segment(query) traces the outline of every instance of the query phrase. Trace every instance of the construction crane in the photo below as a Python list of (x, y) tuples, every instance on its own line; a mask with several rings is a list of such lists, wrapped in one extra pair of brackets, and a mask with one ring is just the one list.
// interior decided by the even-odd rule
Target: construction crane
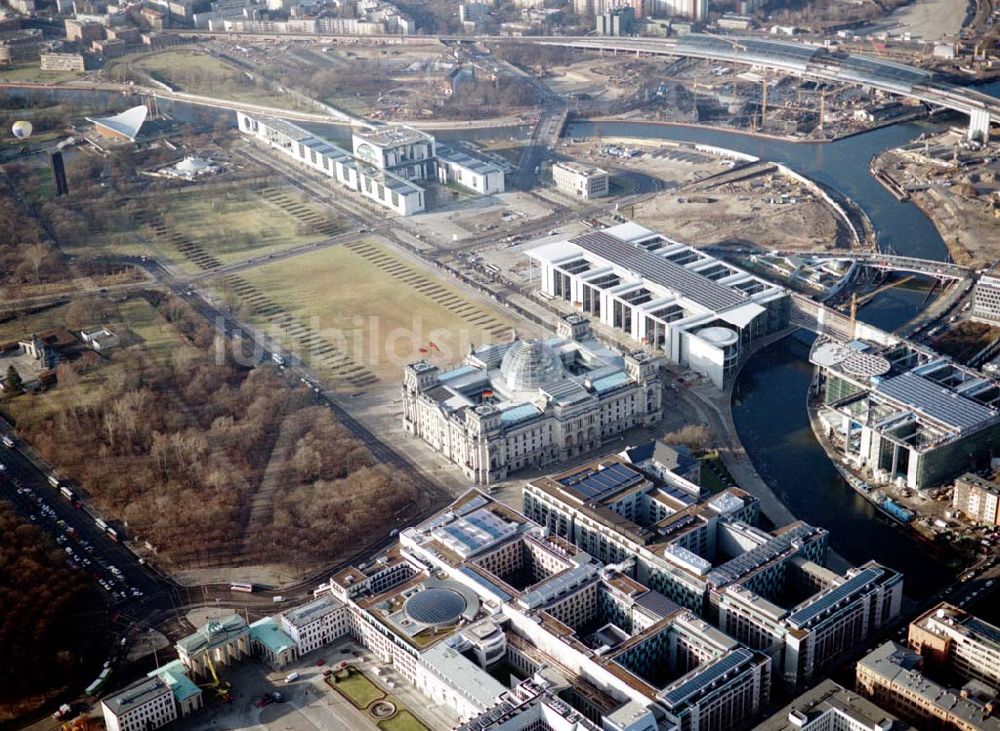
[(207, 684), (201, 687), (211, 687), (215, 692), (221, 701), (227, 703), (231, 701), (231, 684), (227, 681), (221, 681), (217, 673), (211, 658), (210, 653), (206, 653), (205, 657), (207, 666), (209, 670), (213, 680), (212, 684)]

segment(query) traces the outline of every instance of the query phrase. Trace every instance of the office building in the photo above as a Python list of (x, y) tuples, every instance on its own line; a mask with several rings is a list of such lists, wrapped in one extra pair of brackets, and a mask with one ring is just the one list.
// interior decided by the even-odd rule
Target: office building
[[(400, 152), (395, 150), (390, 162), (383, 158), (381, 168), (371, 163), (379, 160), (375, 147), (365, 146), (365, 152), (371, 159), (361, 160), (342, 148), (317, 137), (302, 127), (274, 117), (253, 117), (238, 110), (237, 117), (240, 131), (261, 141), (316, 171), (333, 179), (339, 184), (400, 215), (411, 215), (425, 209), (424, 189), (391, 171), (390, 167), (418, 178), (429, 164), (426, 159), (409, 161), (407, 165), (396, 165)], [(420, 137), (421, 147), (426, 148), (426, 142)], [(416, 139), (411, 147), (418, 147)]]
[(1000, 629), (953, 605), (941, 603), (909, 624), (908, 646), (923, 657), (926, 668), (954, 674), (964, 679), (975, 679), (1000, 690)]
[(967, 682), (961, 689), (951, 688), (925, 675), (923, 671), (923, 658), (917, 653), (892, 641), (879, 646), (856, 664), (856, 690), (879, 706), (911, 723), (915, 728), (963, 731), (1000, 731), (1000, 718), (993, 714), (996, 707), (996, 690), (978, 681)]
[[(554, 688), (541, 678), (533, 677), (524, 680), (500, 696), (496, 703), (459, 726), (455, 731), (534, 731), (538, 729), (559, 729), (563, 731), (600, 731), (601, 726), (590, 721), (578, 711), (557, 696), (556, 692), (560, 687)], [(650, 725), (628, 727), (629, 731), (655, 731), (655, 721)], [(652, 721), (651, 713), (643, 712)]]
[(916, 489), (937, 485), (989, 459), (1000, 436), (1000, 382), (906, 340), (883, 345), (862, 340), (844, 341), (820, 336), (811, 349), (810, 360), (818, 369), (817, 386), (823, 401), (818, 418), (829, 441), (847, 463), (874, 483), (890, 482)]
[(596, 167), (573, 162), (558, 162), (552, 165), (553, 180), (557, 189), (567, 195), (582, 200), (586, 200), (606, 196), (609, 191), (609, 177), (607, 171)]
[(970, 315), (973, 320), (1000, 327), (1000, 265), (995, 264), (980, 276), (974, 288), (972, 309)]
[(522, 340), (480, 347), (466, 356), (461, 365), (446, 372), (424, 359), (406, 366), (402, 394), (405, 431), (424, 440), (443, 456), (460, 466), (468, 479), (478, 484), (491, 484), (520, 469), (547, 465), (593, 449), (636, 425), (652, 425), (661, 419), (660, 360), (641, 350), (623, 356), (603, 346), (591, 336), (588, 320), (573, 314), (560, 322), (558, 337), (541, 340)]
[(667, 471), (663, 482), (653, 481), (616, 454), (525, 485), (523, 497), (525, 515), (605, 563), (633, 562), (635, 579), (711, 620), (719, 629), (770, 658), (772, 677), (795, 689), (804, 684), (899, 615), (902, 595), (902, 575), (872, 562), (841, 575), (823, 567), (827, 543), (827, 532), (800, 522), (768, 533), (753, 526), (759, 513), (758, 502), (750, 495), (735, 487), (702, 501), (683, 478)]
[(167, 684), (171, 691), (179, 716), (184, 717), (203, 707), (203, 693), (200, 687), (190, 680), (188, 671), (180, 661), (176, 659), (148, 673), (146, 678), (158, 678)]
[(398, 123), (381, 127), (353, 132), (352, 137), (354, 154), (358, 160), (368, 164), (382, 171), (388, 171), (406, 180), (422, 180), (433, 179), (436, 154), (434, 137), (419, 130)]
[(101, 707), (107, 731), (148, 731), (162, 727), (177, 718), (177, 710), (171, 689), (164, 680), (158, 677), (140, 679), (102, 701)]
[[(384, 661), (391, 662), (424, 694), (455, 709), (471, 726), (488, 728), (506, 714), (503, 729), (559, 718), (570, 728), (588, 729), (606, 719), (613, 723), (602, 727), (648, 731), (654, 728), (701, 731), (728, 729), (757, 714), (770, 694), (769, 661), (629, 575), (624, 565), (607, 566), (520, 514), (476, 491), (470, 491), (442, 512), (400, 533), (399, 544), (375, 565), (384, 569), (404, 561), (411, 570), (395, 573), (396, 583), (375, 595), (367, 588), (373, 567), (335, 575), (331, 591), (351, 608), (351, 632)], [(485, 670), (502, 661), (510, 664), (537, 683), (537, 678), (563, 675), (557, 704), (550, 685), (544, 692), (530, 685), (509, 692)]]
[[(495, 163), (480, 158), (456, 147), (440, 145), (437, 148), (437, 169), (439, 182), (443, 184), (453, 183), (482, 195), (493, 195), (505, 192), (505, 170)], [(478, 4), (476, 7), (485, 7)]]
[(752, 574), (721, 589), (715, 589), (712, 598), (717, 605), (718, 626), (747, 645), (768, 654), (772, 658), (774, 678), (782, 678), (787, 686), (794, 689), (806, 685), (847, 653), (879, 632), (898, 616), (901, 608), (903, 577), (897, 572), (871, 562), (840, 575), (813, 562), (796, 557), (783, 563), (784, 570), (763, 582)]
[(955, 480), (953, 495), (953, 507), (971, 522), (979, 525), (992, 526), (1000, 526), (1000, 485), (994, 482), (970, 473), (966, 473)]
[(353, 153), (316, 136), (302, 127), (274, 117), (255, 117), (238, 110), (237, 121), (239, 130), (335, 181), (339, 184), (400, 215), (412, 215), (425, 209), (425, 190), (418, 183), (443, 179), (457, 184), (477, 194), (484, 195), (503, 192), (503, 172), (499, 167), (446, 147), (444, 157), (440, 159), (434, 137), (421, 131), (399, 124), (355, 131), (352, 137)]
[(281, 624), (284, 631), (292, 640), (299, 656), (304, 655), (327, 644), (346, 633), (347, 629), (347, 611), (344, 604), (331, 595), (327, 594), (319, 597), (313, 601), (295, 609), (283, 612), (281, 616)]
[(701, 461), (696, 458), (690, 448), (681, 444), (666, 444), (658, 439), (636, 447), (630, 447), (619, 453), (624, 460), (641, 471), (661, 481), (671, 480), (671, 475), (683, 478), (678, 484), (679, 488), (698, 498), (709, 494), (700, 486), (701, 474)]
[(684, 365), (704, 375), (720, 388), (733, 376), (744, 348), (753, 340), (784, 329), (789, 323), (790, 301), (786, 290), (693, 248), (674, 241), (634, 223), (626, 223), (566, 240), (547, 239), (525, 253), (540, 268), (540, 289), (543, 296), (568, 302), (607, 326), (664, 355), (671, 362)]
[(799, 696), (791, 703), (755, 727), (755, 731), (910, 731), (910, 724), (885, 711), (870, 701), (854, 692), (844, 688), (831, 680), (826, 680)]

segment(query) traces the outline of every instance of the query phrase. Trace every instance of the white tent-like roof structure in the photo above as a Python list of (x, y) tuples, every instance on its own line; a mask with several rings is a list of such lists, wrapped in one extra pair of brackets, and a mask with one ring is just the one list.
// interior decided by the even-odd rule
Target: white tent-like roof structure
[(139, 105), (114, 116), (101, 118), (88, 118), (86, 119), (102, 129), (102, 133), (110, 132), (114, 135), (123, 136), (134, 142), (148, 114), (148, 108), (144, 105)]

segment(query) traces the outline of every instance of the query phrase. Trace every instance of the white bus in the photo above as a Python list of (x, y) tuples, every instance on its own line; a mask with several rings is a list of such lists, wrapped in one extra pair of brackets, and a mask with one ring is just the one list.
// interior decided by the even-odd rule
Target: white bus
[(251, 583), (243, 583), (235, 582), (230, 584), (230, 591), (235, 592), (252, 593), (254, 589)]
[(52, 487), (57, 488), (60, 486), (60, 480), (53, 475), (48, 475), (48, 482)]
[(107, 523), (100, 518), (94, 520), (96, 526), (104, 532), (107, 528)]
[(6, 435), (4, 435), (0, 438), (5, 446), (12, 449), (15, 445), (13, 439)]
[(68, 487), (62, 486), (64, 487), (60, 487), (60, 491), (63, 496), (68, 500), (73, 501), (74, 499), (74, 494)]

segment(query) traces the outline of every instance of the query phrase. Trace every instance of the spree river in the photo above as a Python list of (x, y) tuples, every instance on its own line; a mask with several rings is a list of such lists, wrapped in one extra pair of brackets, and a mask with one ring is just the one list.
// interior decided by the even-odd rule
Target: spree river
[[(744, 446), (759, 473), (797, 518), (830, 530), (832, 547), (854, 564), (873, 559), (904, 572), (906, 592), (917, 599), (931, 595), (956, 574), (925, 544), (881, 515), (843, 480), (813, 435), (806, 408), (806, 396), (813, 372), (807, 356), (815, 334), (800, 331), (755, 354), (743, 368), (734, 387), (733, 419)], [(942, 260), (948, 256), (944, 242), (930, 221), (913, 204), (896, 201), (869, 173), (869, 161), (878, 151), (908, 142), (923, 132), (941, 128), (941, 124), (919, 123), (900, 124), (826, 144), (790, 143), (707, 129), (620, 122), (581, 122), (568, 125), (567, 136), (658, 138), (702, 143), (733, 149), (771, 161), (779, 162), (852, 198), (866, 211), (878, 234), (880, 246), (902, 254)], [(900, 286), (882, 293), (859, 312), (859, 318), (892, 332), (917, 315), (928, 302), (926, 282)], [(996, 96), (1000, 85), (983, 88)]]
[[(805, 399), (813, 371), (806, 357), (814, 335), (800, 331), (753, 356), (743, 368), (734, 387), (733, 408), (735, 424), (746, 449), (760, 474), (797, 517), (830, 530), (832, 547), (855, 564), (873, 558), (905, 573), (907, 593), (919, 599), (932, 593), (955, 575), (918, 540), (879, 515), (870, 504), (851, 490), (834, 468), (811, 432)], [(903, 123), (826, 144), (783, 142), (719, 130), (630, 122), (571, 122), (565, 133), (571, 137), (629, 137), (689, 141), (725, 147), (783, 164), (850, 197), (865, 210), (876, 229), (881, 247), (902, 254), (942, 260), (947, 257), (946, 246), (929, 220), (913, 204), (897, 202), (869, 173), (869, 160), (881, 150), (908, 142), (923, 132), (942, 128), (940, 123)], [(916, 315), (926, 303), (926, 285), (900, 286), (882, 293), (859, 312), (859, 317), (885, 330), (895, 330)], [(161, 102), (160, 107), (179, 122), (235, 122), (233, 113), (175, 102)], [(92, 102), (99, 97), (111, 107), (122, 105), (120, 95), (60, 90), (51, 96), (61, 101)], [(451, 130), (439, 134), (443, 138), (524, 134), (524, 127), (471, 133)], [(337, 139), (347, 136), (343, 126), (309, 124), (316, 132)], [(1000, 83), (979, 89), (1000, 97)], [(23, 90), (6, 90), (11, 96), (37, 94)]]

